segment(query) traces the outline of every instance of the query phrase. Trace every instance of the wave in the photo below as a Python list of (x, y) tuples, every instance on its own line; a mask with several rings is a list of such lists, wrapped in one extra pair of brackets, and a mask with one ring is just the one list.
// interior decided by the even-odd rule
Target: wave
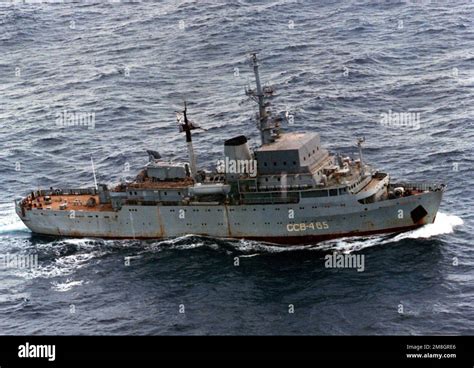
[(25, 232), (29, 231), (27, 228), (15, 213), (14, 204), (12, 203), (4, 203), (0, 205), (0, 235), (5, 234), (12, 233), (20, 231)]
[(415, 36), (422, 35), (434, 35), (445, 32), (447, 30), (444, 28), (427, 28), (429, 29), (424, 29), (419, 31), (414, 34)]
[(5, 294), (4, 293), (0, 299), (0, 312), (4, 313), (17, 311), (21, 309), (28, 304), (29, 300), (29, 294), (25, 293), (20, 293), (13, 296)]
[(342, 238), (325, 242), (315, 249), (320, 250), (333, 250), (340, 251), (344, 253), (349, 253), (376, 246), (399, 242), (405, 239), (426, 239), (454, 232), (455, 227), (462, 225), (464, 222), (459, 216), (438, 212), (435, 222), (416, 229), (401, 233), (395, 236), (391, 235), (379, 235), (368, 237)]
[(418, 239), (419, 238), (429, 238), (440, 235), (452, 233), (454, 232), (455, 227), (463, 225), (464, 221), (459, 217), (455, 215), (446, 214), (441, 212), (438, 212), (435, 222), (433, 224), (429, 224), (417, 229), (399, 235), (395, 238), (397, 241), (406, 238)]
[[(41, 263), (36, 267), (19, 270), (17, 276), (27, 279), (47, 278), (46, 279), (70, 275), (74, 273), (78, 270), (89, 265), (92, 260), (96, 258), (99, 258), (109, 253), (105, 251), (93, 251), (91, 252), (73, 254), (56, 258), (53, 262), (45, 263)], [(67, 286), (58, 286), (58, 288), (64, 288)]]
[(84, 282), (83, 280), (75, 281), (69, 280), (71, 279), (66, 279), (66, 281), (64, 282), (57, 282), (55, 281), (51, 282), (53, 290), (61, 292), (65, 292), (71, 290), (73, 287), (82, 285)]

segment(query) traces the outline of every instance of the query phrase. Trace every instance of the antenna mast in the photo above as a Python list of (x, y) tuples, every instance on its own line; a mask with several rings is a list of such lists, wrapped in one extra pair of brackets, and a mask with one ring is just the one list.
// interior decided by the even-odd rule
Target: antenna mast
[(363, 137), (357, 139), (357, 143), (359, 151), (359, 155), (360, 165), (361, 174), (364, 175), (365, 173), (365, 171), (362, 156), (362, 143), (366, 142), (365, 141), (365, 137)]
[(178, 114), (178, 121), (180, 132), (185, 132), (188, 152), (190, 163), (191, 178), (195, 179), (197, 174), (196, 161), (192, 141), (191, 130), (199, 128), (187, 119), (187, 104), (184, 100), (183, 120)]
[(91, 164), (93, 173), (94, 183), (95, 189), (98, 190), (98, 187), (96, 175), (95, 167), (92, 155), (91, 156)]
[(256, 53), (251, 53), (251, 58), (250, 58), (255, 77), (256, 86), (256, 90), (246, 89), (246, 94), (259, 104), (258, 123), (257, 125), (260, 131), (262, 145), (270, 143), (274, 141), (275, 136), (278, 136), (279, 132), (279, 125), (277, 119), (271, 119), (269, 115), (270, 115), (266, 108), (269, 104), (265, 99), (273, 94), (273, 89), (269, 87), (262, 88), (259, 73), (259, 68), (260, 64)]

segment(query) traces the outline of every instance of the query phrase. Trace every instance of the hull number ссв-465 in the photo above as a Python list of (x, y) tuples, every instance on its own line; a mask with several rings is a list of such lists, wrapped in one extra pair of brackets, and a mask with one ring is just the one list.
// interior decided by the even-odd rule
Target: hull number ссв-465
[(287, 224), (287, 231), (290, 232), (295, 232), (311, 230), (319, 230), (328, 229), (329, 225), (325, 221), (323, 222), (315, 222), (305, 223)]

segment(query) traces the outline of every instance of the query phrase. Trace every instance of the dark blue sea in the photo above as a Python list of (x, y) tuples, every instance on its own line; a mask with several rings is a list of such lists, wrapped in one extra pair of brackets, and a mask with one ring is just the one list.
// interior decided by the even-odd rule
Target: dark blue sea
[[(0, 334), (88, 334), (191, 335), (223, 334), (362, 335), (474, 334), (473, 150), (474, 134), (474, 3), (467, 1), (204, 1), (32, 3), (0, 2), (0, 256), (38, 255), (36, 268), (0, 267)], [(257, 107), (244, 96), (244, 87), (254, 80), (245, 55), (252, 51), (260, 52), (262, 81), (276, 88), (272, 111), (292, 114), (295, 120), (286, 126), (287, 131), (319, 131), (323, 144), (333, 152), (357, 155), (356, 138), (365, 136), (364, 159), (396, 179), (446, 183), (448, 187), (435, 223), (406, 233), (334, 241), (288, 248), (248, 241), (229, 241), (192, 236), (156, 241), (47, 238), (33, 235), (14, 214), (13, 200), (37, 188), (94, 186), (90, 157), (94, 157), (98, 181), (111, 184), (134, 176), (148, 161), (146, 149), (158, 150), (167, 160), (186, 160), (186, 143), (176, 126), (175, 113), (186, 99), (190, 117), (204, 128), (193, 135), (200, 168), (211, 168), (223, 154), (223, 140), (244, 133), (255, 147), (260, 140), (253, 118)], [(325, 268), (326, 252), (365, 255), (365, 270)], [(419, 113), (419, 127), (381, 125), (382, 113)], [(62, 111), (94, 114), (94, 125), (59, 126), (57, 119)]]

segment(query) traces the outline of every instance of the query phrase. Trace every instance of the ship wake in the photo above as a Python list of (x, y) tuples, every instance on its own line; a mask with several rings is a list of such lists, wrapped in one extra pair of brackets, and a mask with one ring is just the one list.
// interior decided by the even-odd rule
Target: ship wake
[(426, 239), (436, 237), (445, 234), (453, 233), (457, 226), (461, 226), (464, 222), (459, 216), (438, 212), (435, 222), (416, 229), (401, 233), (386, 235), (378, 235), (367, 237), (356, 237), (344, 238), (323, 242), (312, 248), (312, 249), (324, 251), (339, 251), (345, 253), (349, 253), (376, 246), (385, 245), (391, 243), (396, 243), (406, 239)]

